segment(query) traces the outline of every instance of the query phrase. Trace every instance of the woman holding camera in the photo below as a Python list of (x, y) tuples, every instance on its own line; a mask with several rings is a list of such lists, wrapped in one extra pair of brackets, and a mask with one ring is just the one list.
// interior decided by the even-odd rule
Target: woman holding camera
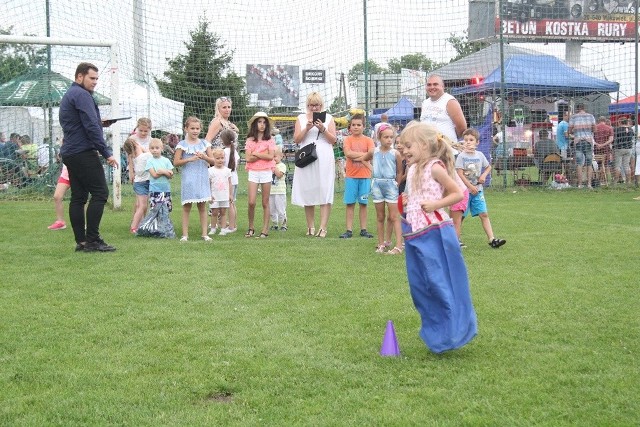
[[(324, 121), (319, 119), (313, 120), (314, 113), (324, 112), (324, 105), (322, 97), (318, 92), (313, 92), (308, 95), (306, 104), (307, 108), (306, 113), (299, 115), (295, 124), (294, 141), (301, 149), (310, 144), (316, 143), (317, 160), (301, 168), (296, 166), (293, 179), (292, 192), (292, 204), (304, 207), (307, 226), (307, 236), (326, 237), (328, 223), (334, 196), (335, 163), (333, 147), (337, 139), (335, 122), (330, 114), (326, 114)], [(315, 228), (315, 206), (320, 207), (320, 227), (317, 234)]]

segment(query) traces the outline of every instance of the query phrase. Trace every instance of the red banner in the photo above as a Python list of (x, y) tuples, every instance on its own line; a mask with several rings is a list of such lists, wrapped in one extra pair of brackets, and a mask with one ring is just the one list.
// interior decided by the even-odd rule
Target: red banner
[[(517, 20), (506, 20), (502, 22), (503, 36), (511, 39), (564, 40), (569, 39), (579, 41), (619, 42), (626, 41), (635, 41), (637, 29), (634, 22), (625, 21), (586, 21), (551, 19), (543, 19), (541, 20), (530, 20), (521, 22)], [(498, 17), (495, 22), (495, 29), (499, 35), (500, 21)]]

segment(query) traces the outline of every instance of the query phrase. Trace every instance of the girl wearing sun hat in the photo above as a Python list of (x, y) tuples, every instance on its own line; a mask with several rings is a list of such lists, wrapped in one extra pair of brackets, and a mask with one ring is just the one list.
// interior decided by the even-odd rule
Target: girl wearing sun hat
[(275, 150), (275, 142), (271, 135), (271, 120), (265, 112), (257, 112), (248, 122), (249, 131), (245, 146), (246, 169), (248, 173), (248, 230), (244, 237), (251, 237), (255, 234), (254, 222), (258, 186), (261, 187), (263, 214), (263, 224), (259, 238), (267, 238), (270, 214), (269, 202), (272, 178), (272, 171), (275, 166), (274, 160)]

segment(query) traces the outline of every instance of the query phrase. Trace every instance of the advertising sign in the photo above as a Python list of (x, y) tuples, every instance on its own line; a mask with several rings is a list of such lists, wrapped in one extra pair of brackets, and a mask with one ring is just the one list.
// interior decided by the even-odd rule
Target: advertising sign
[(247, 92), (250, 96), (250, 102), (259, 107), (275, 107), (286, 106), (297, 107), (299, 103), (299, 86), (300, 82), (298, 66), (278, 65), (246, 64), (246, 78)]
[[(500, 2), (493, 0), (470, 0), (470, 18), (473, 11), (474, 23), (470, 20), (469, 29), (469, 40), (488, 39), (499, 35), (501, 30), (504, 37), (510, 40), (516, 40), (538, 42), (575, 40), (580, 41), (607, 42), (633, 42), (638, 32), (635, 23), (636, 0), (504, 0)], [(479, 13), (488, 14), (491, 7), (495, 7), (495, 13), (491, 29), (481, 28), (478, 25), (487, 25), (485, 21), (475, 22)]]
[[(568, 38), (576, 40), (607, 42), (615, 41), (619, 42), (626, 41), (635, 41), (636, 30), (634, 22), (614, 21), (587, 21), (552, 19), (543, 19), (541, 20), (529, 20), (524, 22), (517, 20), (506, 20), (502, 22), (502, 30), (505, 37), (512, 38), (556, 40), (564, 41)], [(496, 18), (496, 32), (500, 29), (500, 21)]]
[(303, 83), (325, 83), (325, 70), (303, 70), (302, 75)]

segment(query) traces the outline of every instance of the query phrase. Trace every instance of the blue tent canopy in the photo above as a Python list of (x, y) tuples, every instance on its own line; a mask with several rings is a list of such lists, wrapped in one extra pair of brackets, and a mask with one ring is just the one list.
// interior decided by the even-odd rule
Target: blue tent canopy
[[(414, 119), (414, 105), (407, 97), (402, 97), (395, 105), (384, 113), (382, 114), (387, 114), (389, 123), (400, 123), (405, 124)], [(369, 116), (370, 125), (375, 125), (381, 121), (381, 114), (373, 114)]]
[[(619, 83), (600, 79), (586, 75), (572, 68), (557, 58), (549, 55), (515, 55), (505, 61), (504, 67), (505, 71), (505, 85), (507, 93), (516, 93), (527, 96), (583, 96), (595, 93), (606, 93), (619, 91)], [(500, 92), (501, 82), (501, 69), (497, 68), (487, 76), (482, 83), (452, 89), (451, 93), (455, 95)]]
[(640, 100), (640, 93), (623, 99), (615, 103), (611, 104), (608, 108), (610, 114), (634, 114), (636, 106), (636, 99)]

